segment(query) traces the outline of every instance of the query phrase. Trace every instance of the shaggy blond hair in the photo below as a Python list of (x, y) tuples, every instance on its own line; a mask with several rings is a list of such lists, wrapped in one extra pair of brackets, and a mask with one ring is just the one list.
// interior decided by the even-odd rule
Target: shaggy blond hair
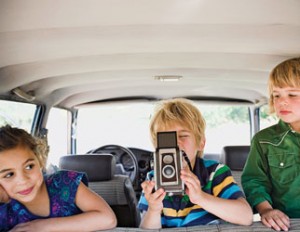
[(278, 88), (289, 87), (294, 87), (299, 88), (300, 86), (300, 57), (296, 58), (294, 58), (284, 61), (276, 66), (272, 71), (270, 74), (268, 85), (269, 89), (269, 103), (270, 113), (274, 113), (275, 109), (274, 108), (274, 104), (273, 91), (274, 87), (280, 87)]
[[(205, 141), (205, 121), (201, 113), (197, 107), (195, 107), (191, 101), (186, 99), (180, 98), (165, 100), (160, 102), (155, 109), (155, 112), (151, 120), (150, 125), (150, 130), (152, 142), (155, 148), (157, 145), (157, 133), (159, 129), (162, 130), (167, 127), (176, 124), (183, 126), (190, 130), (194, 134), (196, 144), (199, 146), (204, 139)], [(203, 152), (202, 150), (199, 155), (202, 156)]]

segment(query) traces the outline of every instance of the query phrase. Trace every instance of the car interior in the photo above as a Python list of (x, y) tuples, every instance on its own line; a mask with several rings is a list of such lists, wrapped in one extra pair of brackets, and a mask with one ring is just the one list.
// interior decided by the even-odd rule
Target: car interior
[[(47, 172), (64, 169), (86, 172), (89, 182), (89, 187), (104, 198), (114, 210), (119, 223), (113, 231), (150, 231), (139, 228), (141, 217), (137, 204), (142, 193), (141, 185), (145, 180), (148, 172), (153, 169), (153, 154), (155, 150), (150, 140), (149, 123), (155, 107), (161, 100), (175, 98), (186, 98), (194, 101), (206, 120), (206, 143), (203, 158), (217, 161), (229, 166), (236, 181), (241, 188), (240, 177), (250, 149), (251, 139), (256, 132), (277, 122), (277, 116), (268, 113), (269, 94), (267, 82), (271, 69), (284, 60), (300, 56), (300, 0), (254, 0), (250, 1), (230, 0), (194, 0), (190, 1), (170, 0), (88, 0), (84, 1), (76, 0), (45, 1), (33, 0), (20, 1), (14, 0), (0, 0), (0, 126), (8, 124), (25, 129), (32, 134), (45, 140), (49, 147)], [(254, 211), (252, 226), (240, 226), (227, 223), (219, 225), (210, 225), (180, 228), (170, 228), (174, 231), (272, 231), (261, 224), (259, 215)], [(300, 220), (292, 218), (290, 231), (300, 231)], [(170, 231), (167, 227), (155, 231)]]
[(137, 199), (130, 178), (126, 175), (116, 175), (115, 172), (116, 164), (115, 157), (110, 154), (88, 154), (80, 155), (75, 155), (61, 156), (59, 167), (62, 169), (73, 170), (86, 173), (89, 181), (89, 187), (106, 200), (106, 201), (112, 208), (116, 215), (118, 222), (118, 226), (123, 227), (138, 227), (140, 223), (140, 214), (137, 207)]

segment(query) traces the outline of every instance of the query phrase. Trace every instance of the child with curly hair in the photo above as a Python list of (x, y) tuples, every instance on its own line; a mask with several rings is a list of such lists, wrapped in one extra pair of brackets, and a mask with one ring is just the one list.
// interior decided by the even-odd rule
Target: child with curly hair
[(1, 201), (6, 203), (0, 205), (0, 231), (92, 231), (112, 228), (116, 226), (116, 218), (112, 210), (106, 202), (98, 195), (92, 191), (86, 186), (87, 182), (84, 173), (72, 171), (62, 170), (50, 175), (44, 175), (43, 172), (47, 154), (47, 149), (44, 143), (30, 135), (25, 130), (9, 126), (0, 127), (0, 191)]

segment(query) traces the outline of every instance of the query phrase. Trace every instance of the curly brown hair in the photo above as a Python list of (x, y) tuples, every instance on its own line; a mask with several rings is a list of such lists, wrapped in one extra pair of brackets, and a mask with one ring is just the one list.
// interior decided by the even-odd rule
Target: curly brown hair
[(29, 148), (36, 156), (39, 162), (41, 167), (45, 170), (48, 153), (48, 147), (45, 141), (44, 140), (33, 136), (26, 131), (22, 129), (14, 127), (9, 126), (11, 125), (7, 125), (0, 128), (0, 152), (15, 148), (19, 146)]

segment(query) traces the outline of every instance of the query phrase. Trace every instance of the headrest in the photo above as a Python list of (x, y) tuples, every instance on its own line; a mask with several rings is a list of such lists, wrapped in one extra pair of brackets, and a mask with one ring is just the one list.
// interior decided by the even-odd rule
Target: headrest
[(85, 154), (83, 155), (68, 155), (61, 157), (59, 163), (59, 167), (62, 169), (72, 170), (86, 173), (88, 177), (89, 182), (104, 181), (111, 180), (115, 173), (115, 157), (110, 154)]
[(227, 165), (232, 170), (238, 171), (242, 171), (243, 169), (249, 153), (250, 151), (250, 146), (224, 146), (223, 149), (221, 156), (221, 163), (223, 163)]

